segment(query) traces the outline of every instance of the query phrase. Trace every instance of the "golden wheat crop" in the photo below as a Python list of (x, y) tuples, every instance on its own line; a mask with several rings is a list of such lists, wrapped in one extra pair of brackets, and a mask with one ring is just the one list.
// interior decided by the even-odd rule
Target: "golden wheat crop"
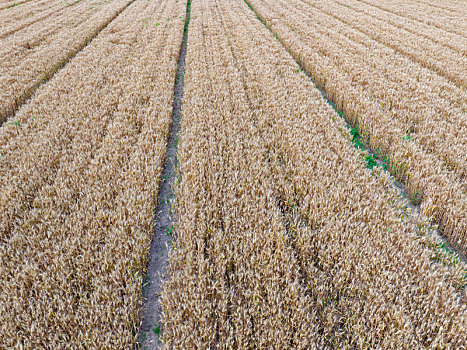
[(164, 348), (275, 348), (280, 349), (367, 348), (402, 349), (425, 348), (457, 348), (467, 342), (467, 312), (461, 287), (463, 271), (433, 262), (431, 251), (402, 216), (379, 178), (366, 169), (352, 145), (344, 123), (326, 102), (284, 48), (263, 26), (242, 0), (228, 1), (197, 0), (192, 5), (186, 63), (185, 88), (176, 193), (177, 232), (162, 295)]
[(0, 129), (0, 198), (2, 210), (0, 232), (0, 348), (42, 349), (47, 348), (126, 349), (135, 341), (141, 303), (142, 274), (145, 267), (152, 230), (153, 213), (171, 115), (176, 64), (182, 38), (186, 3), (165, 0), (153, 1), (139, 0), (131, 5), (47, 84), (40, 88), (34, 98)]
[[(352, 9), (363, 15), (362, 18), (370, 17), (384, 22), (388, 25), (388, 34), (397, 34), (401, 33), (407, 35), (410, 33), (422, 38), (422, 40), (428, 39), (440, 45), (445, 48), (449, 48), (459, 52), (465, 56), (467, 53), (467, 37), (444, 30), (441, 30), (433, 25), (401, 16), (379, 7), (378, 6), (382, 2), (366, 2), (359, 0), (337, 0), (336, 3)], [(449, 17), (453, 23), (459, 22), (461, 17), (460, 13), (456, 12), (459, 18), (453, 17), (451, 13)], [(414, 12), (405, 10), (406, 14)], [(423, 46), (417, 49), (425, 49)], [(407, 2), (406, 6), (410, 6)]]
[[(304, 3), (311, 5), (311, 8), (319, 9), (322, 14), (327, 15), (344, 24), (355, 31), (363, 34), (367, 37), (375, 41), (393, 49), (397, 52), (409, 58), (421, 66), (432, 70), (451, 82), (460, 87), (467, 87), (467, 72), (463, 67), (467, 66), (467, 57), (462, 53), (458, 51), (460, 47), (466, 50), (467, 38), (457, 36), (457, 43), (455, 48), (446, 47), (437, 43), (431, 38), (426, 38), (422, 35), (414, 33), (404, 29), (400, 29), (384, 20), (377, 19), (371, 14), (365, 14), (356, 10), (354, 2), (346, 2), (342, 3), (338, 0), (323, 0), (316, 2), (305, 0)], [(437, 32), (445, 33), (446, 32), (438, 30)], [(304, 11), (308, 13), (309, 9)], [(460, 17), (457, 21), (461, 21)]]
[[(162, 347), (169, 349), (213, 348), (314, 349), (359, 348), (392, 349), (462, 349), (467, 343), (467, 264), (433, 235), (432, 218), (440, 223), (447, 237), (465, 252), (467, 247), (466, 153), (466, 65), (465, 5), (454, 0), (408, 0), (401, 6), (389, 0), (192, 0), (185, 66), (183, 103), (174, 200), (175, 228), (167, 272), (162, 284)], [(147, 264), (159, 184), (171, 121), (177, 65), (188, 7), (187, 0), (145, 0), (0, 1), (0, 124), (0, 156), (0, 349), (128, 349), (136, 346), (142, 302), (142, 277)], [(429, 218), (414, 212), (393, 185), (395, 178), (380, 167), (368, 167), (369, 152), (355, 146), (357, 129), (362, 140), (387, 161), (393, 175), (404, 181), (413, 201), (421, 201), (421, 209)], [(355, 128), (351, 129), (326, 101), (312, 81), (325, 92)]]
[[(323, 42), (315, 44), (318, 51), (326, 57), (328, 64), (335, 65), (359, 87), (364, 95), (374, 101), (392, 118), (398, 121), (401, 129), (406, 133), (403, 137), (408, 141), (414, 141), (421, 145), (424, 151), (438, 155), (451, 169), (461, 177), (465, 176), (467, 165), (467, 142), (465, 136), (467, 129), (465, 114), (467, 95), (452, 83), (418, 65), (418, 61), (428, 68), (432, 61), (450, 71), (461, 85), (467, 82), (467, 74), (463, 68), (467, 63), (467, 57), (453, 49), (444, 47), (427, 39), (393, 26), (387, 25), (384, 21), (376, 20), (371, 16), (363, 15), (351, 8), (332, 2), (314, 3), (313, 6), (301, 1), (283, 2), (285, 11), (282, 15), (288, 26), (296, 25), (294, 32), (301, 38), (309, 38), (310, 32)], [(407, 60), (405, 56), (414, 57), (417, 64)], [(296, 21), (306, 23), (303, 29)], [(433, 70), (438, 71), (437, 66), (432, 66)], [(444, 137), (438, 137), (441, 130)], [(442, 56), (434, 56), (433, 51)], [(422, 40), (430, 41), (431, 46)], [(417, 59), (420, 55), (425, 61)], [(289, 16), (292, 11), (295, 16)]]
[(30, 0), (10, 0), (8, 1), (2, 1), (0, 4), (0, 10), (8, 9), (13, 8), (20, 5), (32, 1)]
[[(30, 97), (41, 83), (49, 78), (70, 58), (74, 55), (118, 14), (128, 5), (128, 0), (96, 1), (89, 1), (83, 0), (73, 6), (65, 6), (62, 12), (58, 9), (50, 16), (24, 27), (1, 39), (0, 44), (0, 123), (2, 123), (17, 110), (22, 103)], [(11, 25), (16, 25), (16, 21)]]
[(390, 0), (359, 0), (398, 16), (408, 18), (414, 21), (427, 24), (433, 28), (438, 28), (444, 31), (459, 35), (464, 37), (467, 30), (467, 24), (464, 19), (467, 14), (465, 4), (461, 1), (437, 1), (436, 3), (432, 1), (406, 1), (403, 6)]
[(272, 2), (268, 0), (250, 0), (250, 4), (257, 13), (301, 64), (337, 107), (345, 112), (347, 120), (358, 127), (360, 132), (372, 149), (389, 158), (392, 171), (405, 185), (412, 197), (421, 199), (424, 212), (440, 224), (447, 237), (463, 251), (467, 251), (467, 203), (465, 191), (465, 171), (467, 163), (467, 152), (465, 106), (466, 92), (429, 70), (424, 68), (397, 52), (355, 30), (349, 25), (317, 9), (318, 5), (298, 0)]
[[(0, 5), (0, 10), (11, 8), (28, 3), (32, 2), (36, 2), (39, 0), (1, 0)], [(46, 0), (41, 0), (44, 1)]]
[(42, 1), (34, 1), (19, 5), (21, 4), (14, 3), (8, 6), (4, 11), (0, 11), (0, 38), (4, 38), (30, 25), (61, 12), (67, 7), (69, 7), (66, 2), (57, 0), (50, 1), (44, 0)]

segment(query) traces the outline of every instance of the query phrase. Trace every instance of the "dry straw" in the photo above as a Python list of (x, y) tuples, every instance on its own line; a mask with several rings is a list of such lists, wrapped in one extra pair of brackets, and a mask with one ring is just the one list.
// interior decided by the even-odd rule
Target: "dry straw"
[[(465, 191), (465, 170), (467, 166), (466, 116), (465, 112), (466, 92), (447, 79), (415, 62), (407, 55), (385, 45), (382, 37), (375, 40), (363, 32), (370, 29), (357, 28), (341, 16), (350, 16), (352, 10), (344, 6), (337, 7), (328, 1), (311, 2), (298, 0), (273, 2), (266, 0), (252, 0), (248, 1), (255, 11), (293, 55), (339, 109), (345, 112), (347, 120), (358, 127), (359, 132), (373, 150), (390, 159), (391, 171), (404, 183), (416, 202), (421, 200), (424, 212), (440, 224), (449, 240), (465, 253), (467, 249), (467, 201)], [(453, 52), (453, 56), (465, 61), (466, 57), (461, 53)], [(398, 36), (399, 29), (394, 27), (394, 36)], [(458, 77), (464, 79), (465, 72)]]
[(145, 267), (152, 230), (155, 200), (170, 122), (176, 66), (184, 25), (179, 17), (185, 14), (186, 2), (141, 0), (132, 4), (58, 74), (9, 122), (0, 129), (0, 199), (2, 210), (0, 218), (0, 348), (40, 349), (47, 348), (126, 349), (136, 340), (141, 302), (142, 273)]
[(332, 110), (283, 47), (264, 27), (242, 0), (230, 1), (193, 1), (189, 34), (182, 125), (179, 152), (179, 181), (176, 191), (177, 233), (162, 296), (164, 312), (163, 342), (166, 348), (267, 348), (288, 349), (359, 348), (409, 349), (418, 348), (458, 348), (467, 342), (467, 308), (460, 300), (466, 295), (460, 289), (459, 270), (433, 262), (431, 252), (414, 231), (412, 224), (404, 220), (387, 185), (389, 177), (373, 177), (351, 145), (350, 136), (342, 120)]

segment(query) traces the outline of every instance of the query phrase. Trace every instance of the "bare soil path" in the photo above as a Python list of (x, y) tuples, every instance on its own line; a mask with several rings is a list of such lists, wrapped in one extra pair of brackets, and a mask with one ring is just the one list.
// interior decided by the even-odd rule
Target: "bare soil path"
[(139, 349), (158, 349), (160, 345), (160, 338), (162, 334), (161, 314), (162, 310), (160, 302), (161, 282), (166, 269), (168, 257), (168, 245), (172, 242), (173, 224), (173, 218), (171, 208), (174, 201), (174, 196), (172, 188), (176, 174), (178, 139), (180, 128), (184, 81), (185, 65), (185, 59), (187, 47), (188, 29), (190, 17), (191, 0), (188, 0), (186, 12), (184, 34), (178, 61), (177, 73), (174, 88), (174, 95), (171, 126), (167, 144), (165, 164), (162, 173), (162, 181), (159, 188), (155, 213), (154, 235), (151, 243), (149, 260), (146, 275), (143, 281), (143, 293), (144, 303), (142, 311), (142, 322), (138, 337)]

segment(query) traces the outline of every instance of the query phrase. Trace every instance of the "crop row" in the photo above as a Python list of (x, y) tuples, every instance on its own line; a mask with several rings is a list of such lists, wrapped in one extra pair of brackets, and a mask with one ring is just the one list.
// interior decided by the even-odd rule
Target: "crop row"
[(173, 250), (169, 255), (168, 274), (163, 286), (162, 301), (164, 312), (163, 340), (166, 348), (370, 348), (455, 348), (467, 342), (467, 308), (460, 299), (466, 296), (459, 283), (463, 279), (459, 271), (433, 262), (431, 253), (420, 240), (410, 224), (404, 221), (378, 177), (372, 176), (351, 144), (351, 137), (343, 121), (331, 108), (281, 44), (268, 32), (242, 0), (228, 1), (193, 0), (189, 30), (182, 117), (176, 202), (177, 223)]
[(43, 0), (41, 1), (35, 1), (28, 3), (23, 6), (17, 6), (11, 7), (4, 11), (0, 11), (0, 38), (4, 38), (30, 25), (47, 18), (48, 17), (57, 15), (68, 7), (66, 2), (54, 0), (55, 1), (47, 1)]
[(385, 45), (393, 49), (402, 55), (408, 57), (422, 66), (431, 70), (460, 87), (467, 87), (467, 73), (463, 67), (467, 66), (467, 57), (462, 53), (458, 51), (460, 47), (465, 48), (467, 39), (462, 37), (458, 37), (458, 43), (455, 49), (442, 46), (435, 42), (430, 38), (426, 38), (419, 34), (412, 33), (404, 29), (400, 29), (384, 20), (379, 19), (356, 10), (353, 6), (344, 4), (337, 3), (333, 0), (322, 0), (314, 2), (309, 0), (305, 0), (304, 2), (311, 5), (309, 9), (305, 10), (307, 14), (313, 7), (343, 23), (354, 30), (362, 33), (369, 38)]
[(7, 1), (3, 1), (0, 5), (0, 10), (8, 9), (13, 8), (31, 1), (32, 0), (11, 0)]
[(135, 341), (141, 303), (142, 274), (145, 268), (152, 231), (154, 206), (170, 123), (176, 67), (184, 25), (180, 17), (184, 15), (186, 2), (136, 0), (34, 96), (0, 131), (0, 199), (2, 210), (0, 218), (0, 348), (79, 348), (124, 349)]
[(466, 37), (467, 25), (463, 19), (467, 14), (465, 6), (462, 2), (450, 1), (446, 1), (438, 2), (438, 5), (431, 1), (405, 1), (402, 7), (400, 3), (389, 0), (359, 0), (361, 1), (370, 4), (390, 13), (429, 25), (461, 36)]
[[(378, 8), (376, 4), (367, 3), (360, 0), (337, 0), (336, 3), (341, 4), (356, 11), (365, 18), (368, 16), (381, 21), (385, 22), (389, 32), (393, 34), (408, 32), (412, 34), (432, 41), (447, 48), (457, 51), (463, 55), (467, 55), (467, 38), (463, 36), (449, 32), (431, 25), (426, 24), (412, 19), (397, 15), (380, 8)], [(419, 46), (419, 49), (426, 49)], [(397, 27), (393, 29), (391, 26)]]
[(467, 248), (467, 202), (464, 188), (467, 159), (465, 105), (466, 93), (435, 74), (380, 43), (355, 30), (349, 25), (317, 10), (306, 1), (294, 0), (290, 1), (248, 0), (257, 14), (294, 56), (317, 84), (346, 116), (346, 120), (357, 127), (363, 139), (379, 154), (389, 160), (392, 172), (403, 182), (415, 201), (422, 201), (424, 213), (439, 223), (450, 240), (465, 252)]
[[(350, 22), (334, 18), (334, 14), (330, 15), (323, 13), (320, 6), (315, 3), (311, 6), (300, 0), (290, 2), (282, 1), (280, 6), (275, 7), (274, 11), (282, 16), (280, 22), (286, 24), (289, 29), (294, 32), (300, 41), (313, 35), (319, 42), (313, 45), (322, 56), (326, 56), (329, 63), (335, 66), (363, 91), (364, 95), (379, 104), (382, 110), (398, 122), (400, 126), (407, 134), (402, 137), (409, 137), (422, 145), (426, 152), (435, 153), (462, 177), (467, 167), (467, 146), (464, 135), (467, 131), (464, 108), (467, 94), (442, 78), (405, 58), (397, 52), (370, 38), (352, 27), (359, 27), (357, 20)], [(351, 17), (346, 11), (355, 11), (327, 5), (325, 10), (334, 9), (336, 13), (344, 12), (346, 18)], [(402, 35), (396, 31), (391, 36), (397, 37)], [(371, 26), (373, 35), (378, 30)], [(370, 26), (366, 26), (366, 32), (370, 32)], [(464, 65), (454, 65), (458, 69)], [(438, 134), (442, 129), (443, 137)], [(414, 40), (407, 40), (408, 44)]]
[(94, 1), (82, 1), (73, 6), (67, 6), (62, 10), (57, 9), (52, 15), (25, 27), (6, 37), (1, 39), (0, 52), (0, 124), (13, 114), (34, 92), (40, 84), (54, 75), (56, 71), (78, 52), (101, 30), (128, 6), (129, 2), (125, 0), (112, 0), (90, 6)]

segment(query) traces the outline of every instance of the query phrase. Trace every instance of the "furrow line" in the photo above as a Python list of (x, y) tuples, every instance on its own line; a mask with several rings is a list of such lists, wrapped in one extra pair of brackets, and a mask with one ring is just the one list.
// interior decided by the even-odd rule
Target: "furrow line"
[(154, 215), (154, 226), (153, 235), (149, 252), (149, 258), (146, 273), (143, 279), (143, 307), (141, 311), (142, 319), (138, 337), (138, 346), (143, 349), (159, 349), (159, 338), (162, 334), (161, 312), (162, 308), (160, 303), (161, 283), (168, 261), (168, 247), (171, 243), (174, 225), (174, 218), (171, 213), (174, 202), (173, 186), (176, 179), (177, 153), (181, 121), (181, 112), (183, 97), (185, 66), (191, 5), (191, 0), (187, 0), (184, 30), (177, 65), (177, 69), (172, 108), (172, 116), (170, 130), (166, 147), (164, 164), (161, 175), (162, 180), (159, 187)]

